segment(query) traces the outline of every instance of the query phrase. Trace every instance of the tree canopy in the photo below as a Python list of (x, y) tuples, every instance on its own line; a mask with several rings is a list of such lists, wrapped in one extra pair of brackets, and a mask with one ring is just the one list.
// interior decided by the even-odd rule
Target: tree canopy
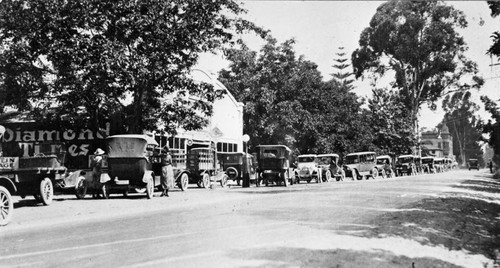
[(388, 74), (394, 75), (392, 85), (399, 93), (409, 112), (414, 125), (413, 131), (418, 130), (417, 115), (420, 108), (424, 103), (431, 104), (431, 108), (435, 107), (435, 102), (441, 97), (453, 91), (462, 91), (480, 87), (483, 83), (482, 79), (476, 76), (477, 72), (477, 65), (465, 57), (464, 53), (467, 49), (465, 42), (455, 29), (468, 26), (464, 14), (440, 1), (389, 1), (379, 6), (368, 27), (360, 34), (359, 47), (352, 53), (352, 61), (355, 75), (358, 78), (367, 72), (380, 76)]
[(67, 124), (96, 129), (103, 126), (104, 121), (112, 117), (122, 122), (123, 132), (139, 133), (145, 130), (164, 130), (173, 134), (178, 126), (189, 130), (201, 128), (206, 122), (205, 116), (212, 113), (211, 103), (224, 92), (216, 92), (211, 85), (195, 82), (189, 75), (191, 68), (197, 63), (199, 53), (215, 51), (235, 42), (235, 33), (252, 30), (264, 35), (263, 30), (237, 16), (245, 11), (233, 0), (200, 1), (182, 0), (152, 0), (139, 2), (130, 0), (89, 0), (73, 1), (39, 0), (22, 1), (6, 0), (0, 2), (0, 114), (7, 105), (22, 111), (29, 111), (40, 120), (49, 119), (52, 123)]

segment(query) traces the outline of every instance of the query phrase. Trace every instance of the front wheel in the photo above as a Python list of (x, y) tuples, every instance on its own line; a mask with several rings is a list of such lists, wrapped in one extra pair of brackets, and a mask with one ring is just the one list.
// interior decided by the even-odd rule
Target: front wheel
[(146, 189), (146, 193), (147, 199), (151, 199), (153, 197), (154, 191), (154, 181), (152, 177), (150, 177), (147, 182)]
[(358, 180), (358, 175), (356, 170), (352, 170), (352, 178), (354, 181)]
[(53, 185), (50, 179), (48, 178), (44, 178), (40, 183), (40, 192), (41, 200), (44, 205), (49, 205), (52, 203), (53, 197)]
[(189, 178), (187, 173), (183, 173), (181, 176), (179, 184), (179, 188), (183, 191), (187, 190), (188, 186)]
[(77, 198), (78, 199), (84, 199), (87, 192), (87, 188), (88, 188), (87, 184), (85, 180), (85, 177), (81, 176), (80, 177), (79, 176), (75, 185), (75, 194)]
[(325, 178), (324, 181), (326, 182), (330, 182), (332, 180), (332, 176), (330, 170), (327, 170), (325, 174)]
[(371, 176), (374, 180), (375, 179), (378, 177), (379, 173), (377, 168), (373, 168), (371, 172)]
[(13, 205), (12, 198), (10, 193), (5, 187), (1, 186), (0, 187), (0, 226), (4, 226), (8, 224), (10, 221), (12, 217), (13, 209)]
[(227, 182), (229, 178), (226, 174), (224, 174), (221, 179), (220, 182), (222, 188), (224, 188), (227, 184)]
[(208, 189), (210, 186), (210, 178), (209, 174), (205, 173), (202, 178), (202, 187), (206, 189)]

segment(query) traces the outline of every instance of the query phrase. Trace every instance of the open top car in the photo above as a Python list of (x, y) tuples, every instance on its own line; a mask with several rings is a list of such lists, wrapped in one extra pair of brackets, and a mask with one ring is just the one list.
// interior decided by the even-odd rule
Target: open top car
[(322, 175), (323, 181), (327, 182), (331, 181), (332, 178), (334, 178), (338, 181), (346, 179), (345, 178), (345, 173), (344, 169), (340, 166), (339, 162), (340, 158), (338, 154), (319, 154), (321, 155), (317, 155), (318, 161), (318, 165), (321, 169), (323, 174)]
[(379, 175), (383, 177), (387, 177), (392, 178), (390, 177), (395, 177), (395, 173), (393, 167), (393, 163), (392, 158), (388, 155), (382, 155), (376, 157), (377, 167), (379, 171)]

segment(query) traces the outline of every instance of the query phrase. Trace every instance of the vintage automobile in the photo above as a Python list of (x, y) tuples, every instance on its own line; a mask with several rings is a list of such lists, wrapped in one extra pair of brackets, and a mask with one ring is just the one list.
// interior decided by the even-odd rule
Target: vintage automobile
[(297, 167), (295, 171), (295, 177), (298, 184), (301, 181), (307, 181), (309, 184), (313, 180), (315, 180), (317, 184), (322, 182), (322, 170), (319, 166), (318, 159), (315, 154), (307, 154), (303, 155), (299, 155), (297, 158)]
[(0, 226), (8, 224), (11, 219), (13, 211), (13, 204), (12, 195), (18, 195), (24, 198), (28, 195), (33, 195), (36, 201), (45, 205), (51, 205), (54, 194), (54, 188), (65, 184), (63, 183), (67, 169), (63, 166), (64, 158), (64, 153), (59, 154), (57, 153), (38, 152), (35, 156), (23, 157), (0, 157)]
[(106, 174), (101, 178), (102, 188), (102, 193), (104, 198), (109, 198), (110, 194), (114, 192), (122, 193), (125, 195), (132, 189), (146, 189), (146, 195), (148, 199), (152, 198), (155, 188), (159, 183), (159, 174), (155, 175), (153, 168), (153, 163), (159, 163), (153, 159), (153, 154), (154, 148), (159, 145), (153, 138), (147, 135), (133, 134), (125, 134), (121, 135), (114, 135), (106, 138), (106, 143), (108, 151), (107, 161), (108, 169)]
[(379, 175), (383, 177), (383, 178), (387, 177), (390, 178), (395, 177), (395, 173), (393, 165), (393, 161), (391, 157), (388, 155), (382, 155), (376, 157), (377, 167), (379, 171)]
[(479, 164), (478, 159), (471, 159), (473, 158), (469, 159), (468, 164), (468, 170), (474, 169), (479, 170)]
[[(227, 178), (231, 180), (236, 181), (237, 185), (241, 185), (245, 172), (249, 174), (249, 179), (255, 183), (257, 175), (256, 172), (257, 165), (255, 157), (253, 155), (240, 152), (229, 152), (225, 153), (217, 153), (218, 158), (223, 172), (227, 175)], [(221, 179), (221, 186), (224, 188), (225, 184)]]
[[(199, 148), (193, 148), (189, 151), (187, 155), (187, 159), (186, 168), (189, 174), (189, 183), (196, 183), (199, 188), (209, 188), (211, 183), (211, 177), (218, 175), (217, 164), (217, 157), (216, 152), (214, 149), (207, 147), (201, 147)], [(221, 183), (225, 185), (225, 181)]]
[(396, 174), (397, 176), (401, 176), (405, 175), (412, 176), (417, 174), (415, 159), (415, 156), (411, 155), (402, 155), (397, 158), (396, 169)]
[(434, 163), (436, 170), (437, 173), (440, 173), (445, 171), (445, 162), (444, 158), (435, 158), (434, 161)]
[(294, 183), (295, 177), (290, 165), (291, 159), (291, 151), (286, 145), (259, 145), (257, 148), (258, 176), (257, 184), (260, 185), (261, 181), (263, 181), (267, 187), (270, 183), (281, 184), (287, 186)]
[(321, 155), (317, 155), (318, 160), (318, 164), (322, 171), (322, 177), (324, 182), (329, 182), (334, 178), (338, 181), (343, 181), (345, 178), (345, 172), (344, 170), (339, 163), (340, 158), (338, 154), (319, 154)]
[(414, 156), (415, 170), (415, 175), (422, 174), (423, 174), (423, 168), (422, 161), (420, 156)]
[(344, 172), (345, 170), (346, 177), (350, 177), (354, 180), (360, 180), (364, 178), (368, 179), (370, 177), (374, 178), (374, 179), (378, 177), (379, 171), (376, 164), (376, 152), (357, 152), (355, 153), (351, 153), (347, 155), (344, 167)]
[(431, 156), (421, 157), (422, 165), (422, 167), (423, 173), (434, 174), (436, 173), (436, 168), (434, 162), (434, 157)]

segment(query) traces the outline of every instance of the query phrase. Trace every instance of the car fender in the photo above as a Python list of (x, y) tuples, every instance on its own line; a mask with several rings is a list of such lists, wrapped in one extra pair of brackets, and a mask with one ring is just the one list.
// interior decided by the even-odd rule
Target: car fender
[(13, 194), (17, 192), (17, 188), (12, 180), (8, 178), (4, 177), (0, 177), (0, 186), (4, 186), (11, 194)]

